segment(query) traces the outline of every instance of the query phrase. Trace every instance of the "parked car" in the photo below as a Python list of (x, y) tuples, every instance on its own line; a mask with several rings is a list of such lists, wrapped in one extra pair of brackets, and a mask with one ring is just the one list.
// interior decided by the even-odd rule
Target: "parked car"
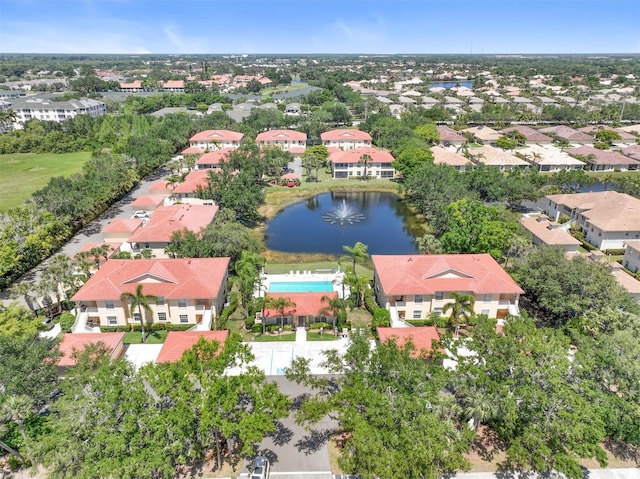
[(264, 456), (256, 456), (253, 461), (252, 464), (250, 476), (250, 479), (268, 479), (270, 471), (270, 464), (268, 459)]
[(140, 211), (135, 211), (132, 216), (132, 218), (147, 218), (149, 217), (149, 213), (147, 211), (139, 210)]

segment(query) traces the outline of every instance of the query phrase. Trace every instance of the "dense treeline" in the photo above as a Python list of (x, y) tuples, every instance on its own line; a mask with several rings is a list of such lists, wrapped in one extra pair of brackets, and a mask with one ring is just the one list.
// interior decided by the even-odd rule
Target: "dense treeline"
[[(4, 389), (0, 402), (0, 448), (10, 456), (9, 464), (43, 464), (49, 477), (65, 478), (116, 477), (133, 479), (141, 477), (174, 478), (182, 469), (202, 467), (205, 462), (219, 470), (223, 463), (235, 465), (242, 459), (253, 455), (263, 437), (276, 431), (276, 422), (289, 413), (290, 402), (258, 369), (246, 367), (253, 357), (247, 345), (241, 344), (239, 336), (231, 335), (224, 344), (201, 340), (177, 362), (149, 365), (137, 372), (128, 361), (110, 359), (110, 353), (101, 342), (73, 354), (77, 365), (67, 369), (65, 378), (59, 379), (57, 365), (60, 356), (55, 341), (34, 337), (14, 338), (0, 334), (0, 382)], [(230, 366), (243, 369), (242, 374), (230, 376), (224, 373)]]

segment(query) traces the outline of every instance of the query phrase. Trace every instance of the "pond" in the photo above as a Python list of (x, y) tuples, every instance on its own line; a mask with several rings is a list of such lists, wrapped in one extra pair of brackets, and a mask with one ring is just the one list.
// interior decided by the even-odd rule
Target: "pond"
[(433, 82), (430, 84), (430, 88), (434, 88), (436, 87), (448, 89), (458, 86), (466, 87), (472, 90), (473, 86), (473, 81), (465, 80), (459, 81), (447, 81)]
[(422, 234), (422, 223), (400, 199), (396, 194), (385, 192), (373, 192), (333, 192), (323, 193), (289, 206), (267, 223), (266, 236), (267, 247), (273, 250), (294, 253), (321, 253), (339, 255), (343, 254), (342, 245), (352, 246), (359, 241), (367, 245), (370, 254), (409, 254), (417, 252), (415, 238)]

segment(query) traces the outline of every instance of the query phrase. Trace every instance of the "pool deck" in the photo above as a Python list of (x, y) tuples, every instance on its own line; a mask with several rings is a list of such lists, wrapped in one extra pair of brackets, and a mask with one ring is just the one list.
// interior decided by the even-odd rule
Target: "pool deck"
[(348, 287), (343, 284), (344, 272), (325, 273), (302, 270), (293, 270), (286, 274), (268, 274), (262, 273), (258, 288), (255, 289), (254, 294), (255, 297), (260, 297), (269, 292), (271, 283), (279, 283), (330, 282), (333, 286), (333, 291), (337, 292), (340, 298), (348, 297), (349, 291)]

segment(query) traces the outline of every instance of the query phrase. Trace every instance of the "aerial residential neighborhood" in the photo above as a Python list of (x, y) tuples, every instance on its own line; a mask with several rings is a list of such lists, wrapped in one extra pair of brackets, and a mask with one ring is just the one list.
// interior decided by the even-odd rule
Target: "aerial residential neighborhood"
[[(30, 10), (17, 1), (0, 5), (0, 374), (0, 476), (10, 478), (308, 478), (419, 478), (497, 479), (503, 474), (601, 479), (640, 479), (640, 67), (637, 45), (638, 6), (626, 0), (581, 5), (577, 20), (573, 4), (560, 0), (549, 10), (530, 0), (519, 2), (341, 2), (339, 8), (314, 0), (296, 6), (277, 0), (267, 6), (200, 2), (195, 9), (142, 8), (140, 2), (81, 2), (73, 7), (33, 0)], [(455, 31), (444, 46), (438, 21)]]

